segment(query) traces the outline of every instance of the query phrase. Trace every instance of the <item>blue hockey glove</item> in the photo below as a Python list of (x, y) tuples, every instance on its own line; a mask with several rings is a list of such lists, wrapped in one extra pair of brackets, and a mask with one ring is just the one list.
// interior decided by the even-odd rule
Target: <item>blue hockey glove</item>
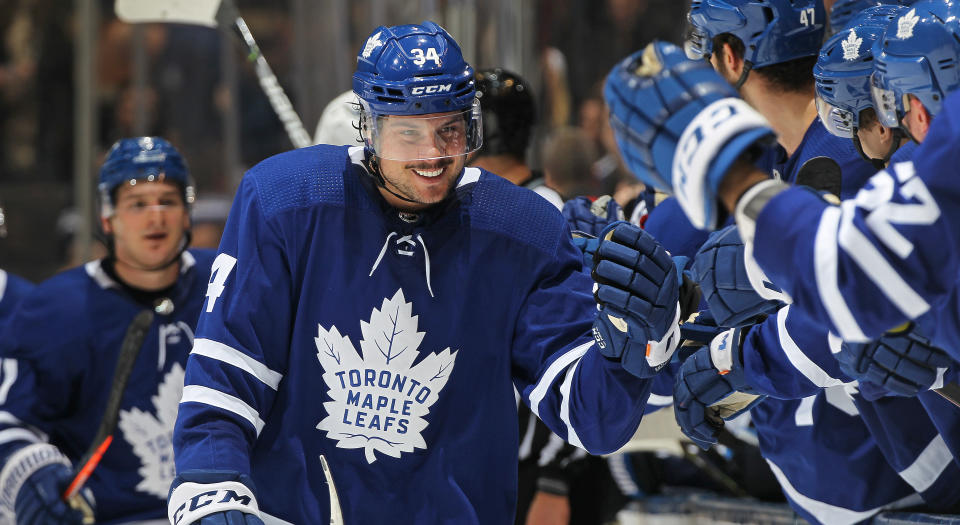
[(932, 345), (930, 341), (917, 332), (915, 325), (909, 323), (902, 327), (884, 334), (879, 339), (866, 343), (854, 343), (844, 342), (840, 351), (836, 356), (844, 373), (856, 379), (877, 385), (893, 393), (908, 396), (914, 396), (921, 391), (930, 389), (938, 377), (938, 368), (947, 368), (953, 364), (952, 359), (941, 349)]
[[(62, 499), (62, 495), (74, 476), (70, 461), (53, 445), (44, 443), (29, 445), (13, 452), (6, 460), (0, 476), (0, 505), (3, 509), (2, 515), (15, 516), (14, 522), (19, 525), (78, 525), (84, 523), (85, 514), (80, 509), (76, 509)], [(80, 507), (84, 507), (89, 519), (93, 520), (93, 497), (89, 490), (81, 490), (75, 497)]]
[(619, 360), (627, 371), (639, 377), (651, 377), (669, 361), (679, 341), (679, 317), (678, 294), (680, 280), (674, 262), (664, 248), (650, 235), (635, 225), (624, 222), (610, 224), (602, 233), (600, 244), (594, 258), (593, 277), (596, 282), (595, 295), (600, 310), (594, 323), (593, 333), (601, 354), (609, 358)]
[(168, 500), (168, 518), (173, 525), (265, 525), (260, 517), (253, 483), (249, 476), (231, 471), (194, 470), (180, 473), (172, 483)]
[[(699, 284), (714, 319), (719, 326), (728, 327), (746, 326), (753, 323), (756, 318), (773, 312), (783, 305), (783, 301), (768, 299), (760, 296), (750, 281), (756, 282), (773, 292), (780, 293), (780, 289), (766, 279), (758, 267), (748, 269), (744, 256), (745, 248), (736, 226), (732, 225), (713, 233), (701, 247), (696, 255), (692, 269), (693, 277)], [(749, 271), (753, 271), (757, 274), (752, 280)]]
[(588, 197), (580, 196), (565, 202), (562, 213), (567, 222), (570, 229), (575, 235), (579, 232), (598, 238), (605, 227), (614, 222), (624, 220), (623, 211), (612, 197), (605, 195), (591, 201)]
[(656, 41), (616, 65), (606, 79), (604, 94), (610, 108), (611, 122), (621, 154), (628, 168), (644, 183), (662, 191), (675, 193), (679, 203), (693, 225), (701, 229), (715, 229), (718, 224), (717, 190), (725, 174), (738, 158), (753, 160), (775, 136), (764, 118), (738, 97), (736, 91), (705, 61), (689, 60), (682, 49), (670, 43)]
[(674, 409), (676, 419), (682, 431), (696, 444), (705, 450), (716, 442), (724, 420), (735, 417), (763, 400), (765, 396), (756, 395), (746, 381), (740, 354), (742, 328), (733, 328), (719, 334), (711, 342), (709, 346), (699, 349), (683, 362), (677, 376), (674, 391)]

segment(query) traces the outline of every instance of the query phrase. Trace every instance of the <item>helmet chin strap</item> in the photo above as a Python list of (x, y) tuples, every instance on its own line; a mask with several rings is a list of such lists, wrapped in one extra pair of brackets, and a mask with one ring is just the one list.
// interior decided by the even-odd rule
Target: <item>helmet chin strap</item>
[(745, 59), (742, 72), (738, 80), (734, 85), (735, 90), (739, 91), (747, 79), (749, 72), (752, 70), (753, 64)]
[(892, 128), (891, 131), (892, 134), (891, 143), (887, 151), (881, 159), (869, 157), (864, 151), (857, 132), (859, 128), (853, 127), (852, 139), (857, 150), (861, 157), (872, 165), (875, 169), (880, 170), (885, 169), (893, 155), (899, 147), (900, 141), (907, 136), (901, 128)]

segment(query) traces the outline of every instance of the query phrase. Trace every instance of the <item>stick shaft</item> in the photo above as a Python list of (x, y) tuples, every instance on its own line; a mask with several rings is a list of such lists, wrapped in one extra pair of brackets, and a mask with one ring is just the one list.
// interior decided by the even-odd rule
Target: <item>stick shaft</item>
[(238, 15), (233, 23), (235, 29), (248, 51), (247, 59), (253, 63), (259, 82), (271, 105), (284, 127), (291, 141), (296, 148), (311, 146), (312, 142), (292, 104), (260, 50), (244, 19)]

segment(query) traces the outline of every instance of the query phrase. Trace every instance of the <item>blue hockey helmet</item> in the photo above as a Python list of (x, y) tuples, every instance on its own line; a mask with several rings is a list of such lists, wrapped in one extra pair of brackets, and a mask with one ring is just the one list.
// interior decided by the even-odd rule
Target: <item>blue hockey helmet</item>
[(834, 35), (842, 30), (847, 29), (853, 19), (870, 7), (884, 5), (894, 5), (901, 6), (910, 5), (917, 2), (914, 0), (837, 0), (833, 5), (829, 14), (830, 26), (830, 36)]
[(852, 138), (855, 128), (860, 127), (859, 118), (861, 110), (874, 107), (870, 87), (870, 77), (874, 70), (873, 45), (880, 40), (891, 21), (908, 9), (897, 5), (881, 5), (868, 8), (851, 20), (845, 29), (829, 38), (823, 46), (813, 71), (816, 85), (817, 105), (821, 120), (831, 134), (841, 137)]
[[(482, 127), (480, 107), (476, 97), (474, 70), (464, 59), (459, 45), (443, 28), (433, 22), (427, 21), (420, 24), (376, 28), (367, 39), (357, 58), (357, 69), (353, 77), (353, 89), (361, 103), (361, 132), (366, 146), (375, 156), (397, 160), (419, 160), (464, 155), (478, 150), (482, 142)], [(381, 120), (385, 116), (419, 117), (404, 121), (419, 128), (416, 136), (408, 131), (400, 141), (390, 138), (385, 144)], [(404, 147), (390, 148), (398, 143)]]
[(195, 199), (195, 187), (184, 160), (178, 151), (165, 139), (158, 137), (123, 138), (112, 145), (100, 170), (98, 187), (101, 203), (101, 217), (108, 218), (114, 214), (114, 201), (115, 191), (120, 185), (141, 180), (173, 182), (180, 186), (185, 204), (189, 206)]
[(893, 129), (899, 126), (908, 106), (905, 102), (908, 95), (916, 96), (932, 116), (940, 112), (945, 96), (960, 86), (960, 8), (960, 3), (942, 0), (918, 2), (889, 24), (883, 37), (875, 47), (875, 69), (870, 81), (875, 109), (882, 124)]
[(807, 57), (816, 56), (822, 44), (826, 26), (826, 13), (821, 0), (693, 0), (688, 17), (691, 28), (691, 34), (686, 46), (687, 54), (692, 59), (708, 57), (712, 52), (713, 38), (727, 32), (743, 41), (745, 49), (743, 58), (753, 69)]

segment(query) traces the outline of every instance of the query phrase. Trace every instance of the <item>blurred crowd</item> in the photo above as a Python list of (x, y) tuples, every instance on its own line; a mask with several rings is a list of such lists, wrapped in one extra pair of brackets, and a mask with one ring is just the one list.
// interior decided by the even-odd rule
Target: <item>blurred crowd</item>
[[(229, 200), (240, 172), (263, 159), (292, 147), (260, 87), (252, 67), (245, 62), (239, 45), (208, 28), (174, 24), (133, 26), (115, 18), (112, 0), (99, 0), (99, 36), (95, 47), (97, 148), (91, 172), (99, 166), (108, 147), (120, 137), (151, 135), (167, 137), (183, 154), (197, 183), (199, 199)], [(75, 91), (74, 86), (75, 41), (78, 30), (72, 4), (43, 0), (6, 0), (0, 14), (0, 204), (6, 209), (9, 235), (0, 251), (0, 266), (39, 282), (60, 269), (79, 263), (71, 237), (80, 218), (73, 209)], [(571, 169), (555, 176), (568, 179), (569, 195), (610, 193), (629, 179), (617, 158), (600, 91), (603, 78), (616, 61), (655, 37), (678, 42), (682, 35), (685, 3), (668, 0), (545, 1), (532, 2), (535, 25), (529, 39), (536, 47), (530, 69), (516, 71), (532, 85), (539, 111), (528, 159), (536, 169), (544, 165), (545, 148), (551, 145), (559, 156), (552, 164)], [(293, 4), (249, 0), (237, 2), (270, 64), (310, 131), (328, 100), (298, 100), (294, 80), (307, 72), (295, 70)], [(345, 23), (347, 61), (351, 60), (370, 28), (373, 2), (351, 2)], [(431, 17), (442, 21), (448, 2), (389, 4), (384, 7), (385, 23), (408, 23)], [(496, 41), (496, 16), (484, 16), (478, 21), (476, 55), (471, 61), (480, 68), (502, 65)], [(231, 109), (239, 120), (237, 158), (231, 159), (223, 124)], [(234, 86), (222, 70), (224, 45), (237, 61)], [(350, 87), (346, 77), (327, 92), (337, 93)], [(299, 52), (320, 56), (326, 51), (310, 48)], [(477, 6), (491, 14), (498, 6)], [(586, 162), (590, 173), (578, 171)], [(317, 108), (311, 116), (303, 109)]]

